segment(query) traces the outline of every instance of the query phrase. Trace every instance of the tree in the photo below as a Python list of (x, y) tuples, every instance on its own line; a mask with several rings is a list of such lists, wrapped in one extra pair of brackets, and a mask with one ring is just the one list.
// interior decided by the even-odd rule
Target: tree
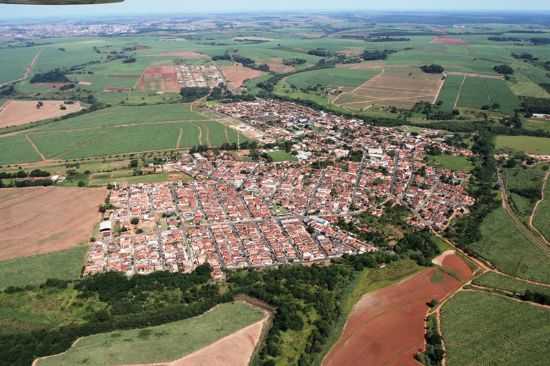
[(502, 64), (503, 65), (498, 65), (494, 67), (494, 71), (500, 74), (505, 75), (510, 75), (514, 74), (514, 69), (508, 65)]
[(423, 72), (433, 74), (440, 74), (444, 72), (446, 70), (440, 65), (436, 64), (433, 64), (429, 65), (424, 65), (420, 67)]
[(131, 220), (131, 224), (134, 225), (138, 225), (140, 221), (138, 217), (133, 217)]

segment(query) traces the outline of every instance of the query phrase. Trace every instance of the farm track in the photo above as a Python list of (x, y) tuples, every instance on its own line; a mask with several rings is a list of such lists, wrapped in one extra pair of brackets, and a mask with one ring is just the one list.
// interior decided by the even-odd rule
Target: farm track
[(541, 248), (546, 256), (550, 259), (550, 244), (537, 230), (536, 232), (531, 230), (530, 227), (525, 226), (521, 221), (515, 214), (509, 203), (509, 198), (506, 190), (506, 186), (505, 181), (502, 176), (501, 172), (498, 172), (498, 179), (499, 181), (502, 204), (503, 208), (507, 214), (512, 220), (517, 229), (530, 241), (534, 244)]
[(550, 172), (547, 172), (545, 175), (542, 186), (541, 191), (541, 199), (537, 201), (529, 218), (529, 225), (531, 229), (532, 230), (538, 234), (546, 243), (546, 244), (550, 246), (550, 242), (548, 240), (540, 230), (535, 226), (533, 222), (537, 212), (539, 204), (545, 200), (545, 192), (548, 182), (548, 180), (550, 176)]
[(183, 135), (183, 128), (180, 128), (179, 131), (179, 133), (176, 145), (176, 149), (179, 149), (180, 147), (181, 142)]
[(39, 150), (37, 146), (27, 133), (25, 136), (25, 138), (40, 157), (43, 161), (47, 160), (43, 153)]
[(457, 94), (453, 108), (454, 109), (456, 109), (460, 100), (460, 97), (462, 93), (463, 87), (465, 83), (466, 79), (466, 75), (465, 74), (461, 83), (458, 91)]

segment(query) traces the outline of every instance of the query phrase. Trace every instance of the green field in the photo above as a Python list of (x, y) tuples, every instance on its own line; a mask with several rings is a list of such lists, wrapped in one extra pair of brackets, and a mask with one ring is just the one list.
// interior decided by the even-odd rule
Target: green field
[(441, 109), (448, 112), (452, 112), (461, 86), (464, 79), (465, 78), (461, 76), (449, 75), (446, 80), (444, 86), (439, 95), (438, 102), (442, 102)]
[(524, 128), (531, 130), (540, 130), (548, 132), (550, 132), (550, 121), (545, 120), (533, 119), (529, 119), (524, 122)]
[(356, 87), (367, 81), (380, 72), (377, 70), (355, 70), (343, 68), (331, 68), (329, 69), (324, 69), (299, 73), (291, 76), (286, 79), (287, 83), (294, 86), (299, 89), (305, 89), (317, 86), (318, 85), (328, 88), (349, 87)]
[(39, 49), (33, 47), (33, 48), (2, 49), (0, 49), (0, 65), (3, 65), (0, 69), (0, 84), (6, 82), (15, 80), (21, 78), (25, 72), (26, 67), (31, 64), (34, 57), (38, 53)]
[(520, 167), (504, 169), (504, 173), (506, 185), (511, 203), (512, 206), (520, 218), (526, 222), (531, 214), (535, 204), (540, 198), (540, 194), (542, 187), (544, 177), (546, 172), (542, 168), (540, 165), (533, 168), (526, 168)]
[(461, 156), (456, 156), (445, 154), (439, 154), (441, 155), (429, 156), (429, 164), (433, 166), (438, 167), (449, 169), (455, 171), (465, 171), (469, 172), (474, 168), (472, 163), (466, 158)]
[(65, 354), (45, 359), (39, 362), (38, 366), (64, 366), (87, 365), (91, 366), (118, 365), (167, 362), (175, 360), (200, 349), (263, 318), (263, 312), (244, 303), (226, 303), (218, 306), (212, 310), (200, 316), (158, 326), (141, 329), (114, 332), (96, 335), (83, 338)]
[(547, 240), (550, 240), (550, 178), (548, 182), (547, 182), (544, 194), (544, 199), (539, 205), (535, 216), (533, 221), (533, 225), (544, 235)]
[(519, 365), (542, 366), (548, 364), (547, 352), (550, 347), (550, 340), (547, 336), (550, 332), (550, 311), (538, 308), (529, 304), (515, 302), (499, 296), (476, 292), (460, 292), (442, 308), (442, 329), (448, 353), (448, 366), (483, 365), (514, 366)]
[(269, 151), (268, 154), (273, 160), (274, 162), (291, 161), (296, 161), (297, 159), (295, 156), (285, 151), (279, 150), (275, 150), (273, 151)]
[(24, 162), (32, 162), (40, 160), (40, 156), (38, 154), (33, 148), (31, 144), (27, 141), (24, 135), (15, 135), (17, 136), (4, 137), (0, 137), (0, 165)]
[(469, 247), (484, 258), (488, 259), (492, 263), (503, 272), (522, 278), (536, 280), (550, 284), (550, 259), (547, 253), (530, 241), (525, 236), (515, 225), (511, 218), (506, 214), (503, 208), (498, 208), (489, 214), (484, 220), (480, 228), (482, 237), (481, 241), (471, 244)]
[(532, 291), (546, 294), (550, 295), (550, 287), (545, 287), (532, 284), (499, 274), (495, 272), (487, 272), (479, 277), (475, 278), (473, 282), (475, 284), (486, 287), (502, 290), (518, 293), (522, 293), (528, 290)]
[(497, 149), (508, 149), (516, 151), (523, 151), (527, 153), (533, 154), (544, 155), (550, 155), (550, 138), (539, 137), (525, 136), (508, 136), (498, 135), (495, 142)]
[(502, 80), (467, 77), (463, 86), (458, 105), (461, 107), (480, 109), (486, 105), (490, 106), (495, 103), (500, 105), (499, 111), (506, 113), (511, 113), (518, 108), (520, 103), (518, 97), (512, 93), (506, 82)]
[(0, 262), (0, 277), (2, 280), (0, 283), (0, 290), (11, 286), (22, 287), (29, 285), (37, 285), (43, 283), (47, 279), (60, 279), (67, 280), (79, 278), (87, 251), (87, 246), (79, 246), (72, 249), (48, 254), (21, 258)]

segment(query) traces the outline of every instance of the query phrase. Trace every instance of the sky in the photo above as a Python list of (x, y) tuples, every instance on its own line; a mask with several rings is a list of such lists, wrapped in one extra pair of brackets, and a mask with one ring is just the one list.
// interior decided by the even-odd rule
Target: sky
[(386, 0), (382, 1), (364, 0), (283, 0), (268, 1), (262, 0), (191, 0), (127, 0), (123, 3), (99, 5), (67, 6), (0, 5), (0, 18), (25, 18), (30, 17), (75, 16), (132, 15), (141, 14), (212, 13), (254, 11), (285, 11), (308, 10), (421, 10), (496, 10), (507, 11), (550, 10), (550, 0), (403, 0)]

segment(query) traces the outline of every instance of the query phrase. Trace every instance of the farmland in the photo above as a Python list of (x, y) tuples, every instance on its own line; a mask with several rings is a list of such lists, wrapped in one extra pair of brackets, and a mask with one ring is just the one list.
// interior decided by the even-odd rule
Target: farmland
[(539, 205), (536, 212), (533, 222), (534, 226), (542, 233), (547, 240), (550, 240), (550, 182), (547, 182), (544, 193), (544, 199)]
[(460, 92), (462, 86), (465, 78), (460, 76), (448, 76), (445, 81), (444, 86), (439, 96), (438, 101), (442, 103), (442, 108), (446, 111), (451, 112), (455, 107), (455, 103), (457, 102)]
[(82, 109), (79, 102), (71, 104), (66, 104), (62, 101), (40, 101), (40, 107), (37, 106), (38, 101), (20, 101), (8, 100), (4, 105), (0, 105), (0, 128), (5, 127), (23, 125), (29, 123), (63, 116), (80, 111)]
[(550, 282), (550, 269), (548, 265), (549, 258), (548, 253), (543, 250), (530, 241), (515, 225), (511, 219), (501, 207), (492, 212), (486, 217), (481, 226), (481, 240), (471, 245), (470, 248), (482, 257), (490, 261), (498, 268), (504, 272), (522, 278), (535, 280), (543, 282)]
[(546, 171), (540, 165), (532, 168), (526, 168), (520, 167), (505, 169), (505, 179), (506, 185), (512, 206), (516, 211), (520, 218), (522, 218), (526, 223), (533, 210), (535, 203), (539, 200)]
[[(172, 361), (199, 350), (219, 339), (261, 320), (265, 316), (262, 312), (246, 304), (237, 302), (221, 305), (201, 316), (154, 327), (125, 331), (120, 331), (96, 335), (80, 339), (66, 354), (46, 358), (38, 362), (39, 366), (65, 366), (80, 364), (85, 360), (85, 364), (93, 366), (106, 365), (124, 365), (165, 362)], [(238, 352), (243, 350), (232, 349), (233, 352)]]
[(10, 212), (0, 224), (0, 230), (3, 234), (0, 240), (0, 260), (7, 260), (22, 257), (59, 251), (69, 249), (89, 240), (93, 229), (99, 218), (97, 211), (106, 196), (106, 191), (102, 189), (52, 188), (30, 188), (28, 189), (6, 189), (0, 190), (0, 209), (4, 212)]
[(519, 105), (519, 99), (512, 92), (504, 80), (482, 78), (474, 77), (467, 77), (461, 91), (458, 106), (467, 108), (480, 109), (485, 106), (491, 106), (497, 103), (499, 107), (494, 109), (496, 109), (506, 113), (512, 113)]
[(500, 135), (496, 137), (496, 145), (497, 149), (506, 149), (516, 151), (523, 151), (527, 153), (541, 155), (550, 155), (550, 138), (539, 137), (525, 136), (504, 136)]
[(544, 287), (517, 280), (513, 278), (494, 272), (489, 272), (477, 278), (473, 281), (474, 284), (490, 288), (508, 291), (516, 293), (522, 293), (528, 290), (541, 293), (550, 294), (550, 287)]
[(509, 299), (484, 293), (465, 291), (456, 295), (442, 310), (442, 320), (443, 334), (448, 351), (448, 365), (452, 366), (480, 364), (516, 365), (520, 364), (545, 365), (547, 361), (540, 357), (550, 346), (549, 339), (545, 336), (550, 330), (550, 310), (542, 309), (529, 304), (515, 302)]
[(299, 89), (306, 89), (314, 87), (318, 85), (325, 88), (334, 89), (341, 87), (357, 87), (379, 73), (379, 70), (371, 70), (367, 69), (361, 70), (355, 70), (348, 68), (337, 68), (335, 69), (324, 69), (299, 73), (291, 76), (286, 79), (287, 83)]
[(2, 279), (0, 290), (11, 286), (20, 287), (24, 287), (30, 285), (40, 285), (47, 279), (52, 279), (71, 280), (79, 278), (87, 251), (87, 246), (79, 246), (74, 248), (62, 251), (46, 254), (14, 259), (0, 262), (0, 276)]

